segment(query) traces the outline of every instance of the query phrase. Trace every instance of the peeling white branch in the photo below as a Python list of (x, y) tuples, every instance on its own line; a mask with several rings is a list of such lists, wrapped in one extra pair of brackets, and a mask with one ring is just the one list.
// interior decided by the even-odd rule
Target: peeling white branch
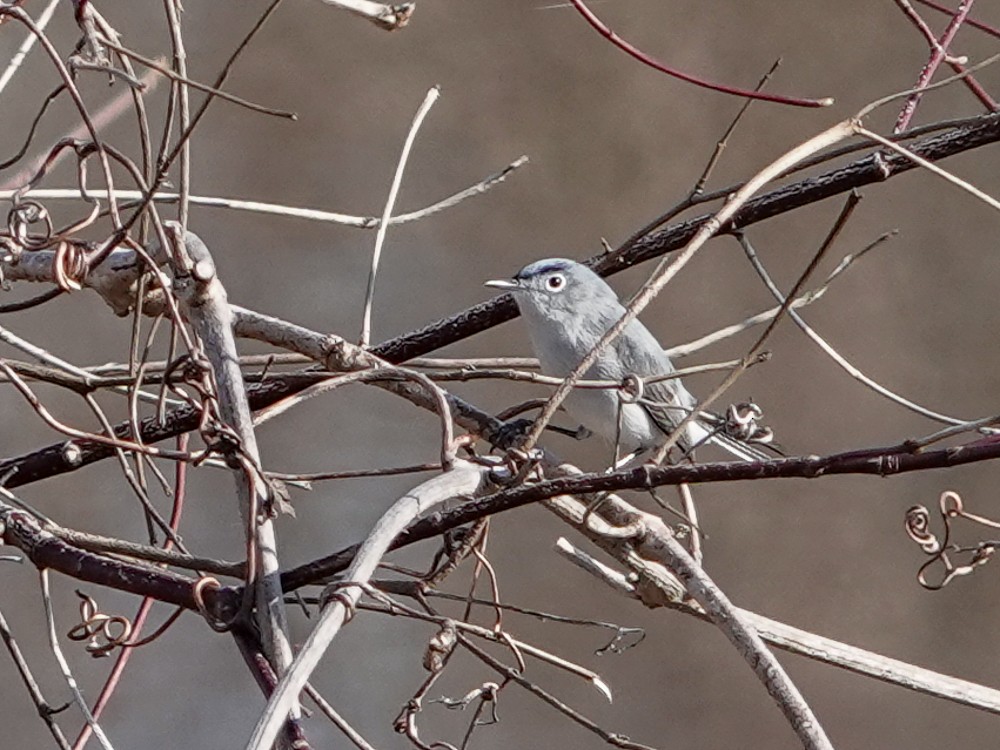
[(264, 481), (259, 452), (233, 334), (232, 310), (208, 249), (197, 236), (189, 232), (184, 234), (178, 224), (171, 222), (166, 227), (175, 246), (175, 288), (186, 315), (197, 333), (213, 371), (221, 418), (239, 440), (240, 465), (234, 471), (241, 512), (254, 554), (255, 575), (252, 581), (256, 603), (256, 621), (260, 629), (265, 653), (280, 676), (293, 660), (282, 594), (276, 536), (270, 514), (271, 500), (269, 489)]
[(419, 516), (451, 498), (474, 496), (482, 487), (490, 469), (457, 459), (453, 469), (424, 482), (399, 499), (378, 521), (362, 545), (338, 586), (339, 590), (324, 607), (309, 637), (276, 687), (246, 746), (246, 750), (266, 750), (271, 747), (282, 725), (323, 655), (350, 615), (392, 541), (408, 524)]

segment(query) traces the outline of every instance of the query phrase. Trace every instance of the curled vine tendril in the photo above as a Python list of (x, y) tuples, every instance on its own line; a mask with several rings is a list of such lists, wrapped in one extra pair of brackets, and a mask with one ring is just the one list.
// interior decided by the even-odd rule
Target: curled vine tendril
[(66, 634), (70, 640), (87, 643), (85, 650), (96, 658), (105, 657), (118, 648), (133, 648), (148, 644), (164, 633), (185, 610), (179, 606), (152, 634), (143, 639), (135, 641), (130, 640), (135, 629), (130, 619), (121, 615), (108, 615), (101, 612), (96, 600), (76, 589), (77, 596), (81, 599), (80, 608), (80, 621)]
[(108, 656), (111, 652), (127, 643), (132, 633), (133, 626), (129, 619), (121, 615), (108, 615), (101, 612), (95, 600), (77, 589), (76, 594), (81, 600), (79, 608), (81, 621), (68, 632), (67, 637), (71, 640), (79, 642), (87, 641), (86, 651), (96, 658)]
[[(906, 512), (904, 526), (908, 535), (930, 559), (921, 566), (917, 574), (917, 579), (921, 586), (929, 590), (940, 590), (958, 576), (968, 575), (991, 560), (1000, 544), (999, 540), (983, 540), (972, 546), (960, 546), (951, 542), (953, 520), (961, 518), (986, 527), (1000, 529), (1000, 523), (979, 515), (966, 512), (960, 494), (950, 490), (942, 493), (939, 499), (939, 511), (944, 528), (944, 535), (942, 540), (931, 530), (930, 512), (923, 506), (913, 506)], [(928, 571), (937, 567), (942, 571), (936, 581), (929, 580)], [(963, 562), (954, 561), (953, 555), (966, 556)]]

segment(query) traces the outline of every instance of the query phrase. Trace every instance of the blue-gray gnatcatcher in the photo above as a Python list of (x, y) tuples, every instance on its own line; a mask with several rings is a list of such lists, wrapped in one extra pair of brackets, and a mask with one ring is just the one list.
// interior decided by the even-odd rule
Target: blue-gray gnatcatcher
[[(616, 444), (626, 455), (657, 447), (698, 404), (678, 378), (650, 382), (646, 380), (675, 371), (673, 365), (652, 333), (637, 318), (602, 352), (593, 366), (583, 376), (588, 379), (622, 382), (631, 375), (643, 380), (642, 398), (634, 403), (623, 400), (616, 389), (574, 389), (564, 402), (567, 411), (589, 429)], [(510, 280), (491, 280), (485, 286), (511, 291), (527, 325), (533, 348), (545, 374), (562, 378), (570, 374), (610, 327), (626, 313), (613, 289), (589, 268), (571, 260), (555, 258), (537, 261), (524, 267)], [(728, 435), (714, 432), (700, 420), (689, 421), (679, 442), (686, 451), (708, 442), (716, 443), (744, 461), (769, 458), (765, 453)]]

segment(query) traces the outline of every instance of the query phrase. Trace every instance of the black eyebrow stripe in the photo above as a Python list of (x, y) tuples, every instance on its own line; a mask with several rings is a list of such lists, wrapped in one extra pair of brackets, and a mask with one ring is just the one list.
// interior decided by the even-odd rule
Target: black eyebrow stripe
[(523, 271), (518, 273), (514, 278), (520, 280), (532, 276), (536, 276), (540, 274), (558, 270), (564, 270), (568, 268), (568, 264), (562, 261), (554, 261), (539, 267), (533, 267), (531, 274), (524, 274)]

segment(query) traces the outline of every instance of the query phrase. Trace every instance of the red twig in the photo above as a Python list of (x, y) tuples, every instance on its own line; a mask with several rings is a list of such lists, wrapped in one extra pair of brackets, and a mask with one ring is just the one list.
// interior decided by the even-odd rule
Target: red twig
[[(96, 722), (100, 718), (118, 685), (131, 655), (135, 649), (126, 647), (120, 650), (115, 663), (104, 684), (92, 711)], [(170, 529), (176, 533), (178, 529), (183, 508), (186, 488), (187, 464), (179, 461), (175, 466), (174, 502), (169, 525)], [(132, 640), (138, 640), (152, 606), (156, 600), (150, 596), (146, 596), (142, 600), (133, 620)], [(92, 725), (85, 722), (73, 746), (73, 750), (83, 750), (92, 733)], [(189, 434), (183, 433), (177, 437), (177, 446), (179, 451), (187, 451)], [(164, 543), (164, 549), (173, 549), (174, 543), (169, 537)]]
[[(924, 20), (916, 11), (908, 0), (895, 0), (898, 6), (923, 35), (931, 47), (946, 55), (945, 59), (954, 71), (959, 74), (966, 73), (966, 67), (945, 50), (940, 49), (940, 44), (937, 38)], [(961, 80), (971, 92), (991, 111), (997, 111), (999, 106), (973, 76), (969, 75)], [(967, 18), (966, 23), (972, 24), (972, 20)]]
[[(1000, 39), (1000, 29), (968, 17), (966, 23), (971, 26)], [(933, 9), (951, 15), (955, 12), (954, 11), (932, 0), (915, 0), (922, 4)]]
[(582, 0), (570, 0), (572, 4), (594, 29), (620, 49), (646, 65), (671, 76), (696, 85), (716, 91), (751, 99), (802, 107), (826, 107), (833, 103), (833, 98), (810, 99), (784, 96), (756, 91), (740, 89), (706, 81), (670, 67), (652, 57), (620, 37), (593, 13)]
[(928, 85), (940, 64), (946, 61), (948, 56), (948, 50), (957, 32), (966, 19), (972, 7), (974, 0), (962, 0), (957, 10), (953, 12), (952, 20), (939, 40), (932, 44), (929, 60), (922, 70), (914, 89), (917, 89), (907, 99), (897, 119), (894, 132), (899, 133), (908, 127), (917, 106), (922, 96), (922, 89)]

